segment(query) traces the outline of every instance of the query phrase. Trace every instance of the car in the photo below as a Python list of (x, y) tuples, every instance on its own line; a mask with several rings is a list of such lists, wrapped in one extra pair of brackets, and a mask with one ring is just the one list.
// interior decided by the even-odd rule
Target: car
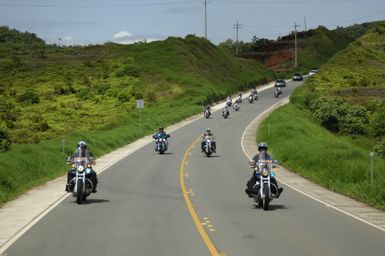
[(318, 69), (316, 68), (314, 68), (309, 71), (309, 75), (313, 75), (317, 73), (318, 71)]
[(275, 83), (275, 87), (286, 87), (286, 81), (282, 79), (277, 79)]
[(295, 73), (294, 74), (292, 80), (295, 81), (302, 81), (303, 79), (303, 77), (301, 73), (297, 72)]

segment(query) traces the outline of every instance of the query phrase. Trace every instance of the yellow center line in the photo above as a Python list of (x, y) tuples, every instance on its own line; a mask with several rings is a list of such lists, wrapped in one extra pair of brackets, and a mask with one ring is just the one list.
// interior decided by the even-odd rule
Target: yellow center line
[(200, 139), (200, 135), (188, 148), (185, 153), (180, 165), (180, 183), (181, 189), (189, 211), (196, 226), (204, 242), (208, 248), (212, 256), (218, 256), (220, 255), (216, 248), (210, 239), (208, 235), (203, 227), (199, 218), (194, 208), (190, 198), (187, 192), (187, 191), (184, 178), (184, 169), (185, 163), (188, 157), (191, 153), (191, 150), (196, 142)]

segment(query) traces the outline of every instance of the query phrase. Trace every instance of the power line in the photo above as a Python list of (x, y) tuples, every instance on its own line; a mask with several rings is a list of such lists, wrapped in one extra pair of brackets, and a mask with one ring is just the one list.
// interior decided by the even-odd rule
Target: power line
[(233, 28), (236, 29), (236, 55), (238, 55), (239, 47), (238, 48), (239, 44), (238, 37), (239, 29), (242, 29), (242, 24), (239, 24), (238, 20), (237, 19), (237, 23), (233, 25)]
[(56, 8), (77, 7), (81, 8), (98, 7), (117, 7), (115, 8), (124, 7), (131, 7), (152, 6), (167, 6), (171, 5), (192, 4), (196, 4), (200, 2), (201, 1), (193, 0), (189, 0), (191, 1), (165, 2), (140, 3), (118, 4), (34, 4), (24, 3), (20, 4), (14, 3), (0, 3), (0, 6), (17, 7), (22, 7), (43, 8)]
[(297, 25), (295, 22), (294, 26), (295, 38), (295, 68), (297, 68), (297, 27), (300, 27), (300, 25)]
[(207, 39), (207, 0), (204, 0), (205, 12), (205, 39)]
[(326, 0), (306, 1), (293, 1), (289, 2), (285, 1), (246, 1), (248, 0), (242, 1), (223, 0), (219, 1), (215, 1), (215, 3), (226, 4), (242, 4), (263, 5), (301, 5), (318, 4), (322, 4), (341, 3), (357, 2), (361, 0)]

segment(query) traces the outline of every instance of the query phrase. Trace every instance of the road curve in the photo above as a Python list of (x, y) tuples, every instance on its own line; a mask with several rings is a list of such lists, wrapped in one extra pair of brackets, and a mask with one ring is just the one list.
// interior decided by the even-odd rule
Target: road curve
[[(243, 102), (239, 112), (232, 111), (228, 120), (221, 118), (219, 112), (214, 113), (211, 119), (201, 119), (173, 132), (170, 139), (170, 151), (164, 155), (155, 154), (152, 145), (145, 146), (112, 166), (100, 175), (100, 187), (98, 193), (91, 196), (90, 200), (85, 205), (77, 205), (71, 197), (67, 198), (16, 241), (7, 251), (8, 256), (19, 255), (166, 255), (213, 255), (217, 252), (224, 255), (385, 255), (385, 233), (314, 201), (293, 190), (286, 187), (281, 199), (272, 201), (271, 210), (266, 212), (260, 209), (256, 209), (253, 203), (244, 193), (245, 184), (251, 174), (247, 166), (247, 159), (242, 150), (240, 142), (244, 130), (255, 117), (280, 99), (273, 98), (272, 90), (267, 90), (261, 93), (258, 102), (251, 104)], [(204, 157), (197, 146), (191, 148), (191, 153), (186, 155), (186, 151), (206, 127), (211, 127), (216, 135), (218, 147), (217, 154), (210, 158)], [(191, 209), (187, 207), (185, 195), (181, 192), (180, 172), (182, 164), (185, 169), (182, 176), (191, 206), (215, 250), (211, 250), (202, 234), (197, 228), (197, 221), (191, 217)], [(281, 96), (287, 96), (299, 83), (288, 83)]]

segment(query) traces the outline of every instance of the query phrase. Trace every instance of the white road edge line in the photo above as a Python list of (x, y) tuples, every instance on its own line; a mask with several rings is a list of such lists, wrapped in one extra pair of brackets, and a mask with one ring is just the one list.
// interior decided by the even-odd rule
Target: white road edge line
[[(294, 190), (324, 205), (340, 212), (349, 216), (366, 224), (385, 232), (385, 228), (383, 228), (352, 214), (346, 211), (319, 199), (307, 193), (292, 186), (285, 182), (284, 182), (277, 177), (277, 178), (281, 183)], [(246, 128), (241, 138), (241, 146), (244, 153), (250, 160), (252, 157), (248, 155), (243, 144), (244, 139), (246, 132), (252, 124), (258, 120), (258, 119), (262, 118), (277, 105), (283, 103), (281, 102), (289, 97), (288, 95), (287, 97), (278, 102), (263, 112), (254, 119)]]

